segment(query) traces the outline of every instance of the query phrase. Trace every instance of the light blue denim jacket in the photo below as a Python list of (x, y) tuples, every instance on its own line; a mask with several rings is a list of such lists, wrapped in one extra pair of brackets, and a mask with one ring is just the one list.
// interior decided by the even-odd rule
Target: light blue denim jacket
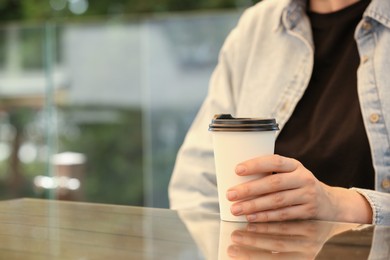
[[(229, 113), (239, 117), (275, 117), (281, 129), (290, 117), (308, 85), (312, 73), (314, 50), (310, 25), (306, 13), (306, 0), (264, 0), (258, 4), (246, 10), (235, 29), (230, 33), (221, 50), (218, 64), (211, 78), (208, 95), (192, 125), (179, 152), (169, 189), (170, 202), (173, 209), (194, 208), (218, 212), (218, 203), (211, 135), (208, 131), (208, 126), (214, 114)], [(358, 71), (358, 92), (362, 114), (369, 141), (376, 176), (375, 183), (375, 191), (353, 188), (368, 200), (373, 210), (373, 224), (390, 225), (390, 58), (390, 0), (372, 0), (356, 30), (355, 35), (361, 61)]]

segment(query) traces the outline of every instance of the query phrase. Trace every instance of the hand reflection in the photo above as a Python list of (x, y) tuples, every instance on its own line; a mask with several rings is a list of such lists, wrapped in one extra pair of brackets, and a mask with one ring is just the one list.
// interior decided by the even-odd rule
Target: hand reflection
[(295, 221), (293, 222), (261, 223), (250, 223), (244, 229), (232, 231), (231, 236), (232, 243), (227, 249), (227, 253), (230, 258), (237, 259), (314, 259), (321, 249), (326, 241), (333, 236), (339, 233), (357, 226), (355, 224), (347, 225), (341, 225), (334, 223), (314, 221)]

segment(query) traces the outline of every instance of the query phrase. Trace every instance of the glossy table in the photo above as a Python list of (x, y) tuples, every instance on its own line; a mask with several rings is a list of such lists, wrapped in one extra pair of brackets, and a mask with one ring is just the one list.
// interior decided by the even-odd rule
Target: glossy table
[(314, 221), (308, 221), (255, 224), (220, 222), (218, 214), (201, 213), (192, 211), (178, 211), (137, 207), (31, 199), (19, 199), (0, 202), (0, 259), (169, 259), (341, 259), (390, 259), (390, 227)]

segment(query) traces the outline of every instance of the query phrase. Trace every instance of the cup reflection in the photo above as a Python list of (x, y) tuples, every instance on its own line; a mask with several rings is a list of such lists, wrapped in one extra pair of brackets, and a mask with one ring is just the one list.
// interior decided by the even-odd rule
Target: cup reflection
[(187, 229), (192, 237), (198, 248), (200, 253), (198, 258), (190, 258), (192, 259), (209, 260), (213, 260), (217, 259), (218, 251), (219, 236), (220, 224), (220, 219), (219, 214), (214, 214), (198, 212), (195, 212), (191, 210), (183, 210), (178, 212), (179, 217), (185, 225)]

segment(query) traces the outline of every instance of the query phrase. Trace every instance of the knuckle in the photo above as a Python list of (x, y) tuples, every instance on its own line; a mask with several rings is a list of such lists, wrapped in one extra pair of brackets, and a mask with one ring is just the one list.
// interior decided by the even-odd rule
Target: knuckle
[(315, 183), (316, 185), (316, 180), (313, 176), (309, 175), (310, 176), (306, 176), (304, 179), (305, 183), (309, 186), (314, 187)]
[(296, 166), (296, 169), (301, 168), (305, 168), (301, 162), (295, 159), (292, 159)]
[(278, 220), (280, 221), (284, 221), (289, 219), (290, 217), (288, 210), (281, 210), (278, 215)]
[(284, 206), (285, 202), (285, 197), (280, 193), (274, 193), (276, 194), (272, 195), (273, 208), (279, 208)]
[(316, 198), (317, 196), (317, 191), (315, 187), (313, 186), (309, 186), (306, 190), (305, 195), (306, 195), (308, 200), (311, 201), (311, 200)]
[(270, 220), (269, 212), (263, 212), (260, 214), (258, 214), (258, 217), (259, 221), (264, 222), (269, 222)]
[(276, 168), (278, 168), (282, 167), (285, 163), (285, 158), (279, 155), (274, 155), (274, 158), (273, 163)]
[(307, 218), (316, 218), (318, 215), (318, 207), (314, 205), (310, 205), (309, 207), (308, 205), (307, 212)]
[(251, 200), (245, 203), (246, 208), (245, 206), (246, 210), (244, 211), (248, 212), (252, 212), (256, 211), (257, 205), (255, 201), (253, 200)]
[(276, 174), (277, 175), (274, 175), (270, 176), (269, 181), (269, 186), (272, 190), (276, 191), (274, 190), (278, 190), (280, 189), (282, 180), (281, 180), (280, 176)]
[(250, 185), (244, 185), (242, 186), (241, 195), (244, 197), (251, 196), (252, 194), (252, 190)]

